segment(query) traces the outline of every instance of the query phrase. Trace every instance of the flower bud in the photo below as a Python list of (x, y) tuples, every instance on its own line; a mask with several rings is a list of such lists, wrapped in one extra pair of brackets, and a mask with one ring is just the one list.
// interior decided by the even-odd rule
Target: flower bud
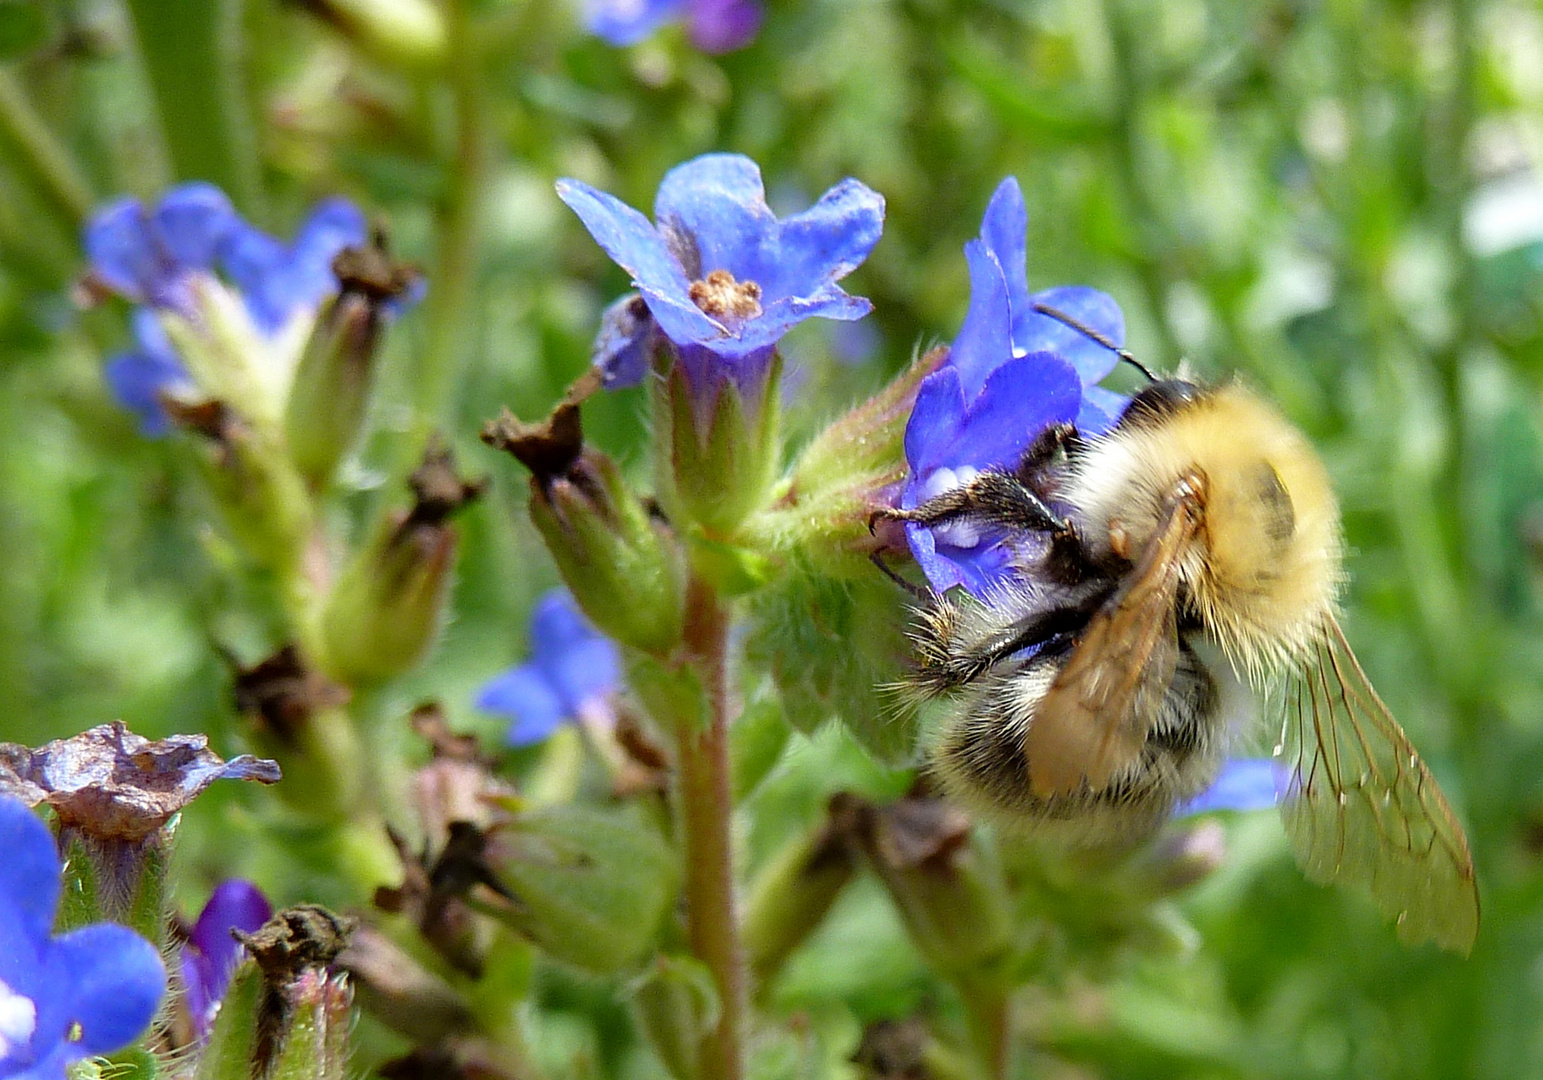
[(771, 858), (751, 886), (744, 919), (743, 941), (756, 982), (764, 987), (777, 973), (786, 959), (819, 926), (856, 870), (859, 853), (857, 831), (862, 816), (855, 801), (837, 798), (831, 801), (826, 822), (811, 834), (797, 837)]
[(427, 0), (300, 0), (302, 6), (330, 24), (372, 56), (390, 65), (410, 69), (424, 69), (442, 66), (447, 54), (447, 32), (440, 11)]
[(378, 236), (370, 246), (345, 249), (332, 263), (342, 291), (328, 303), (316, 323), (301, 355), (286, 404), (285, 429), (291, 459), (313, 489), (325, 489), (340, 461), (356, 441), (364, 421), (381, 332), (395, 304), (420, 280), (413, 268), (390, 260)]
[(165, 922), (163, 906), (173, 827), (182, 808), (218, 778), (248, 779), (271, 785), (281, 777), (277, 763), (244, 755), (227, 762), (209, 750), (204, 735), (180, 735), (152, 742), (130, 732), (120, 721), (33, 749), (10, 743), (0, 743), (0, 794), (10, 794), (33, 806), (48, 803), (58, 818), (60, 850), (66, 855), (68, 881), (59, 921), (61, 927), (82, 926), (105, 919), (129, 926), (153, 942), (160, 942)]
[(458, 510), (481, 495), (484, 481), (464, 481), (456, 474), (450, 450), (437, 443), (428, 448), (423, 462), (408, 481), (416, 501), (410, 511), (389, 516), (339, 579), (329, 597), (322, 624), (327, 669), (350, 685), (371, 684), (391, 678), (413, 668), (429, 650), (440, 628), (459, 537), (447, 519)]
[(694, 958), (660, 955), (643, 976), (632, 985), (632, 1010), (641, 1030), (672, 1077), (682, 1080), (695, 1080), (699, 1074), (698, 1052), (703, 1037), (717, 1025), (721, 1008), (714, 979), (708, 969)]
[(554, 558), (563, 579), (585, 614), (601, 631), (620, 642), (656, 656), (668, 657), (682, 637), (685, 571), (683, 556), (668, 529), (627, 488), (614, 461), (583, 443), (578, 404), (593, 388), (593, 381), (581, 380), (546, 420), (536, 426), (523, 424), (508, 414), (484, 426), (482, 441), (512, 454), (532, 471), (530, 516)]
[[(759, 364), (745, 364), (758, 374), (743, 380), (709, 372), (723, 363), (698, 345), (679, 346), (679, 358), (664, 376), (650, 384), (656, 387), (653, 417), (662, 430), (656, 433), (656, 482), (661, 502), (676, 525), (695, 524), (709, 539), (721, 541), (733, 537), (744, 521), (769, 503), (781, 463), (779, 378), (781, 361), (772, 348)], [(703, 352), (708, 359), (693, 360), (693, 352)]]
[(595, 972), (613, 972), (638, 962), (652, 945), (658, 928), (677, 895), (679, 868), (675, 855), (657, 832), (630, 815), (608, 813), (574, 804), (535, 810), (488, 832), (484, 861), (509, 900), (499, 903), (483, 898), (479, 906), (527, 936), (552, 957)]

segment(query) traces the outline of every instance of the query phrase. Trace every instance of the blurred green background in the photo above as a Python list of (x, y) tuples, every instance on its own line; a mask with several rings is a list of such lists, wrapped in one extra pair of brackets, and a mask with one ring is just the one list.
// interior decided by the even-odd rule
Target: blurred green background
[[(524, 478), (476, 441), (477, 425), (504, 405), (535, 418), (584, 367), (601, 308), (628, 284), (552, 194), (556, 177), (573, 174), (646, 208), (665, 169), (704, 150), (739, 150), (760, 162), (775, 207), (796, 209), (848, 174), (887, 196), (885, 238), (847, 287), (875, 302), (865, 359), (835, 359), (854, 344), (807, 325), (789, 340), (792, 427), (804, 433), (880, 384), (920, 347), (952, 338), (968, 300), (962, 248), (1001, 177), (1019, 176), (1030, 208), (1030, 284), (1094, 284), (1121, 301), (1138, 357), (1260, 385), (1315, 439), (1340, 486), (1350, 544), (1347, 630), (1370, 675), (1431, 765), (1470, 831), (1486, 914), (1470, 960), (1402, 948), (1368, 904), (1303, 882), (1272, 814), (1231, 820), (1229, 862), (1182, 904), (1199, 937), (1168, 951), (1111, 949), (1094, 913), (1069, 904), (1043, 978), (1018, 1003), (1031, 1075), (1050, 1077), (1525, 1077), (1543, 1075), (1543, 482), (1543, 4), (1471, 0), (1104, 0), (772, 0), (756, 43), (717, 59), (693, 52), (677, 28), (620, 51), (585, 34), (575, 8), (556, 0), (444, 0), (436, 49), (374, 37), (316, 0), (0, 0), (0, 706), (2, 737), (34, 743), (120, 716), (143, 735), (206, 730), (226, 753), (239, 750), (222, 647), (253, 657), (275, 643), (216, 533), (179, 439), (145, 440), (105, 393), (102, 357), (129, 344), (122, 308), (77, 309), (78, 225), (96, 201), (125, 192), (151, 198), (176, 178), (218, 181), (255, 222), (287, 236), (314, 198), (337, 191), (360, 201), (429, 277), (429, 302), (391, 331), (370, 438), (351, 470), (338, 528), (359, 530), (381, 506), (405, 503), (400, 475), (428, 429), (444, 430), (472, 471), (493, 475), (491, 496), (468, 512), (451, 620), (429, 664), (371, 705), (384, 713), (438, 695), (459, 725), (497, 738), (498, 724), (469, 707), (475, 686), (521, 656), (527, 608), (556, 577), (523, 515)], [(918, 1008), (935, 990), (874, 885), (860, 882), (785, 976), (771, 1010), (836, 1032)], [(793, 747), (756, 802), (751, 864), (870, 768), (835, 734)], [(542, 1025), (560, 1076), (565, 1047), (606, 1039), (606, 993), (566, 982), (546, 992)], [(642, 474), (642, 401), (631, 391), (595, 401), (585, 414), (591, 436)], [(186, 857), (190, 896), (217, 870), (251, 870), (208, 825)], [(262, 799), (242, 790), (188, 816), (229, 823)], [(346, 5), (390, 17), (395, 3)]]

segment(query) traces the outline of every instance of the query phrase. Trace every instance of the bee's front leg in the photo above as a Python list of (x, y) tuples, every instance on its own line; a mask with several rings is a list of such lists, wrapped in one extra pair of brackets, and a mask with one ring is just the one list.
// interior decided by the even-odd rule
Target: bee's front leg
[(876, 512), (869, 524), (879, 519), (907, 521), (929, 526), (965, 519), (1002, 527), (1011, 530), (1068, 535), (1073, 531), (1070, 521), (1054, 512), (1038, 495), (1013, 474), (986, 470), (965, 484), (942, 493), (910, 509), (885, 509)]

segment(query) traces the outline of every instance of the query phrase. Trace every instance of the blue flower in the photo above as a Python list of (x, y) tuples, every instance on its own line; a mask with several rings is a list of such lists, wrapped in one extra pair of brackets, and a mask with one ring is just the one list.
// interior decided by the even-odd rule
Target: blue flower
[(616, 198), (570, 178), (557, 182), (558, 196), (577, 213), (599, 245), (632, 276), (659, 332), (674, 344), (694, 393), (707, 399), (726, 377), (747, 391), (766, 373), (775, 344), (793, 326), (812, 315), (839, 320), (858, 320), (872, 309), (867, 299), (849, 295), (835, 284), (863, 262), (882, 232), (884, 199), (856, 180), (845, 179), (804, 212), (780, 222), (767, 206), (759, 168), (741, 155), (708, 154), (678, 166), (666, 175), (655, 198), (655, 224)]
[(131, 301), (190, 312), (189, 275), (212, 270), (218, 252), (241, 221), (227, 197), (215, 185), (195, 181), (170, 188), (151, 210), (136, 199), (128, 196), (107, 203), (84, 225), (83, 244), (94, 274), (102, 282)]
[(148, 437), (162, 436), (169, 430), (171, 422), (163, 403), (163, 395), (175, 396), (193, 390), (194, 384), (153, 309), (141, 305), (132, 312), (131, 321), (137, 348), (109, 358), (104, 369), (104, 375), (110, 390), (122, 406), (139, 417), (142, 433)]
[(692, 43), (702, 51), (715, 54), (733, 51), (748, 45), (758, 33), (764, 14), (762, 0), (585, 0), (586, 22), (591, 32), (608, 43), (618, 47), (636, 44), (670, 21), (685, 20)]
[(0, 873), (0, 1078), (7, 1080), (63, 1080), (67, 1063), (115, 1051), (135, 1040), (151, 1021), (166, 988), (166, 974), (156, 947), (126, 927), (99, 923), (55, 937), (50, 934), (60, 896), (62, 867), (49, 829), (21, 801), (0, 795), (0, 850), (6, 854)]
[[(1009, 177), (997, 188), (984, 217), (980, 238), (965, 245), (971, 284), (971, 303), (944, 365), (922, 382), (906, 433), (905, 448), (910, 471), (899, 505), (907, 509), (972, 479), (979, 471), (1015, 466), (1037, 434), (1053, 424), (1074, 422), (1085, 433), (1106, 431), (1123, 408), (1125, 399), (1095, 386), (1119, 361), (1115, 353), (1064, 323), (1035, 310), (1035, 304), (1045, 304), (1074, 317), (1118, 343), (1123, 341), (1123, 317), (1109, 296), (1086, 287), (1065, 287), (1029, 294), (1025, 266), (1027, 215), (1017, 181)], [(908, 523), (907, 534), (912, 553), (933, 587), (940, 591), (962, 584), (970, 593), (983, 597), (1024, 555), (1014, 545), (1032, 541), (963, 521), (930, 528)]]
[(262, 892), (253, 883), (240, 879), (228, 879), (216, 886), (189, 934), (188, 940), (181, 953), (180, 966), (186, 993), (186, 1002), (196, 1037), (202, 1039), (207, 1037), (242, 953), (241, 947), (230, 933), (233, 928), (252, 934), (271, 918), (272, 908)]
[(1176, 816), (1187, 816), (1222, 810), (1249, 811), (1274, 807), (1287, 789), (1289, 773), (1280, 762), (1269, 758), (1233, 758), (1224, 764), (1216, 780), (1204, 791), (1177, 809)]
[(493, 679), (481, 689), (475, 704), (483, 710), (514, 719), (506, 734), (507, 745), (521, 747), (544, 741), (561, 723), (608, 710), (607, 698), (616, 690), (620, 669), (620, 654), (615, 644), (596, 631), (577, 609), (567, 590), (555, 589), (545, 594), (534, 607), (529, 634), (531, 659)]
[(363, 246), (368, 240), (368, 223), (363, 213), (349, 201), (335, 196), (319, 203), (301, 227), (293, 241), (287, 245), (263, 231), (243, 222), (228, 235), (220, 249), (221, 263), (232, 283), (240, 290), (256, 325), (268, 335), (278, 334), (299, 311), (314, 311), (340, 288), (332, 268), (333, 260), (346, 248)]

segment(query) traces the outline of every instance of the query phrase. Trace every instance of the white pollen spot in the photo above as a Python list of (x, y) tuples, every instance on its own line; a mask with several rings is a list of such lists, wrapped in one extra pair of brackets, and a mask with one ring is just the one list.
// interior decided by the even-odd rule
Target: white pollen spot
[(4, 982), (0, 980), (0, 1061), (9, 1056), (15, 1048), (23, 1046), (29, 1043), (35, 1030), (37, 1013), (35, 1003), (30, 999), (16, 993)]
[[(921, 495), (923, 500), (928, 500), (968, 484), (979, 475), (979, 470), (972, 466), (965, 465), (957, 468), (942, 467), (933, 471), (923, 485)], [(938, 542), (957, 548), (966, 549), (977, 547), (983, 536), (980, 527), (966, 520), (955, 520), (930, 527)]]

